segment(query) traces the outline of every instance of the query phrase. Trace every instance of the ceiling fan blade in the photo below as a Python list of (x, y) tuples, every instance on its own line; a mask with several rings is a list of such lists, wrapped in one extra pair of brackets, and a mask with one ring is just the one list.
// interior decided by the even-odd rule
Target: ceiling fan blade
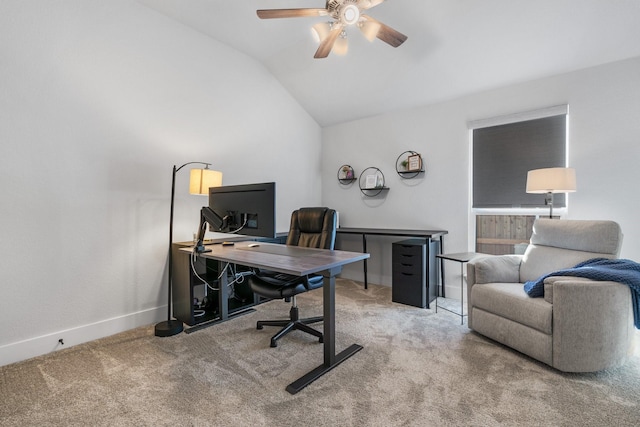
[(329, 12), (325, 9), (315, 8), (305, 8), (301, 9), (281, 9), (261, 10), (257, 10), (257, 14), (259, 18), (264, 19), (282, 18), (303, 17), (308, 17), (327, 16)]
[(367, 15), (362, 15), (366, 20), (380, 24), (380, 28), (376, 37), (394, 47), (400, 46), (403, 42), (407, 40), (407, 36), (394, 29), (371, 17)]
[(366, 10), (374, 7), (386, 1), (387, 0), (359, 0), (358, 5), (359, 9), (362, 10)]
[(342, 26), (336, 24), (327, 37), (321, 42), (314, 56), (315, 59), (322, 58), (326, 58), (331, 51), (335, 42), (339, 36), (342, 30)]

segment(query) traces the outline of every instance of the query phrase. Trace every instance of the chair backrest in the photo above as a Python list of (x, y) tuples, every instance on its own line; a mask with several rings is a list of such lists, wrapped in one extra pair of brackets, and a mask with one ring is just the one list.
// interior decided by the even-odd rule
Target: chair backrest
[(326, 249), (334, 249), (336, 236), (337, 219), (337, 215), (335, 210), (324, 207), (305, 207), (297, 210), (292, 213), (289, 233), (287, 239), (287, 245)]
[(542, 219), (535, 220), (533, 227), (533, 233), (520, 266), (520, 282), (538, 279), (542, 275), (558, 270), (572, 267), (581, 262), (594, 258), (618, 258), (620, 252), (623, 236), (619, 225), (612, 221), (574, 220)]

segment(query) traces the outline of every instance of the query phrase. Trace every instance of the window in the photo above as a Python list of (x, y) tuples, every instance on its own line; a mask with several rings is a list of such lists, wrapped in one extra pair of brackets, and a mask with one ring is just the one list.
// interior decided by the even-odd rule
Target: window
[[(544, 206), (544, 198), (537, 194), (529, 194), (525, 192), (527, 172), (533, 169), (567, 166), (567, 106), (560, 106), (509, 117), (472, 122), (469, 126), (472, 130), (472, 180), (473, 208), (528, 208)], [(566, 207), (566, 194), (556, 194), (554, 198), (554, 207)]]

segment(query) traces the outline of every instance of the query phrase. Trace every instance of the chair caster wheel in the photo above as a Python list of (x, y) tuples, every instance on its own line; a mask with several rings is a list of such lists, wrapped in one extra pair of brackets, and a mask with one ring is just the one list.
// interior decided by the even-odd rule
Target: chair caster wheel
[(323, 337), (320, 337), (319, 339), (319, 343), (323, 343), (324, 342)]
[(263, 328), (263, 326), (259, 324), (256, 326), (257, 331), (258, 330), (262, 330)]
[(275, 340), (271, 340), (270, 347), (275, 348), (273, 347), (277, 347), (277, 342)]

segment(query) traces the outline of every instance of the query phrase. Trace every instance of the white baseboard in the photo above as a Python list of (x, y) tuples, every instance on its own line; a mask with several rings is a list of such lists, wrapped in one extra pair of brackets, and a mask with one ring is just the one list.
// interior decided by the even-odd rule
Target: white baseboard
[(166, 306), (142, 311), (121, 316), (49, 334), (5, 345), (0, 346), (0, 367), (42, 355), (115, 334), (138, 327), (155, 323), (166, 319)]

